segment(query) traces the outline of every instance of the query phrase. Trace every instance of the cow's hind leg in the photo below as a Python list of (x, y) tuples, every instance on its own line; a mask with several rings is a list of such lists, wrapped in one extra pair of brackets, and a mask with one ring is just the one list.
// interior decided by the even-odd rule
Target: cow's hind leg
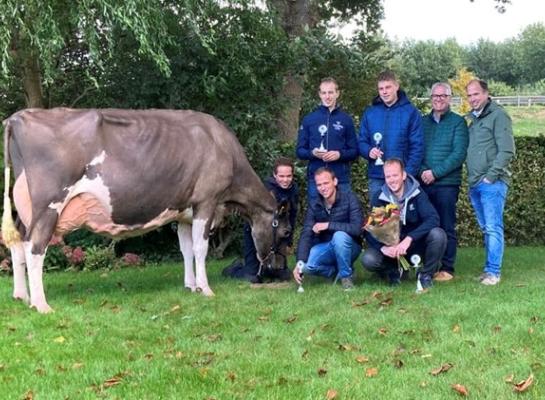
[(43, 265), (45, 257), (45, 248), (42, 253), (36, 254), (33, 253), (33, 246), (32, 242), (24, 242), (24, 246), (26, 263), (27, 268), (30, 293), (30, 306), (36, 308), (39, 313), (48, 313), (54, 310), (47, 304), (43, 284)]
[(205, 263), (208, 250), (207, 220), (196, 218), (193, 221), (192, 229), (193, 249), (196, 267), (196, 281), (197, 291), (199, 291), (206, 296), (214, 296), (213, 292), (210, 288), (208, 283)]
[(24, 247), (22, 242), (18, 242), (10, 246), (11, 255), (12, 259), (14, 288), (13, 289), (13, 298), (17, 300), (21, 300), (26, 303), (29, 303), (30, 298), (29, 297), (26, 281), (26, 267)]
[(178, 236), (181, 253), (182, 253), (184, 262), (184, 284), (185, 288), (189, 289), (193, 292), (196, 291), (197, 286), (195, 277), (193, 260), (194, 260), (193, 246), (192, 233), (192, 228), (190, 224), (179, 222), (178, 225)]

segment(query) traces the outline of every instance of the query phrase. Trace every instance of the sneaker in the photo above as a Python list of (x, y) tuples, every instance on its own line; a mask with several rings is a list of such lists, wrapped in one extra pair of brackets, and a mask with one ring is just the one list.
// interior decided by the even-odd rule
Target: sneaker
[(419, 274), (418, 277), (416, 293), (420, 294), (422, 293), (426, 293), (431, 288), (433, 284), (433, 280), (431, 275), (427, 274)]
[(341, 285), (343, 290), (346, 291), (351, 291), (355, 289), (352, 278), (351, 277), (347, 277), (345, 278), (341, 278)]
[(433, 275), (433, 279), (434, 281), (443, 282), (452, 280), (454, 277), (454, 275), (446, 271), (439, 271)]
[(480, 282), (487, 276), (487, 273), (483, 273), (485, 272), (482, 273), (474, 279), (477, 281)]
[(495, 275), (490, 273), (486, 273), (482, 280), (480, 282), (481, 284), (489, 286), (497, 285), (500, 281), (500, 276)]

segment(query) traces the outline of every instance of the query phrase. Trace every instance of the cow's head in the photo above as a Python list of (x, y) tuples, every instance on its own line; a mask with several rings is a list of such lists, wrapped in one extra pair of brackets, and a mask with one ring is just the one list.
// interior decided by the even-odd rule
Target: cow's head
[(252, 234), (261, 266), (260, 273), (265, 269), (281, 269), (287, 266), (286, 254), (287, 252), (287, 241), (292, 229), (289, 222), (289, 202), (283, 201), (270, 216), (268, 213), (267, 217), (254, 222), (252, 226)]

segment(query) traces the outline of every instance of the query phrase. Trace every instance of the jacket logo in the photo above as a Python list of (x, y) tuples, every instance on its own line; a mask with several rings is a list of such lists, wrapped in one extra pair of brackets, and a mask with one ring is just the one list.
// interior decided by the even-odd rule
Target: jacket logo
[(415, 206), (414, 204), (410, 204), (409, 207), (409, 211), (415, 211)]
[(336, 121), (333, 125), (334, 129), (337, 131), (339, 131), (343, 129), (343, 126), (340, 121)]

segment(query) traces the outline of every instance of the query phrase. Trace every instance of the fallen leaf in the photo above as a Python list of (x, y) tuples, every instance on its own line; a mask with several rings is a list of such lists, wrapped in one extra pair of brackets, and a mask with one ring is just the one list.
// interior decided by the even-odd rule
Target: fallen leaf
[(367, 363), (369, 360), (368, 356), (360, 355), (356, 357), (356, 361), (361, 364), (363, 363)]
[(261, 321), (268, 321), (269, 319), (269, 317), (267, 316), (262, 316), (258, 317), (258, 320)]
[(420, 383), (420, 387), (424, 388), (427, 387), (428, 383), (427, 381), (423, 381)]
[(307, 358), (309, 353), (308, 350), (306, 350), (302, 353), (301, 358), (305, 359)]
[(337, 398), (338, 394), (338, 392), (336, 390), (332, 389), (328, 389), (327, 393), (326, 394), (326, 399), (328, 400), (332, 400)]
[(393, 304), (393, 298), (389, 297), (391, 298), (388, 298), (380, 302), (380, 305), (383, 306), (389, 306)]
[(319, 368), (317, 372), (320, 377), (325, 376), (327, 373), (328, 372), (327, 369), (323, 368)]
[(497, 325), (493, 327), (494, 334), (495, 333), (499, 333), (501, 330), (502, 329), (501, 326)]
[(292, 315), (294, 316), (291, 316), (284, 322), (288, 323), (292, 323), (297, 320), (298, 316), (296, 315)]
[(339, 344), (338, 349), (342, 351), (352, 351), (356, 349), (355, 346), (354, 346), (350, 344)]
[(42, 368), (40, 367), (35, 370), (35, 374), (39, 376), (44, 376), (45, 374), (45, 370)]
[(513, 389), (514, 391), (519, 392), (523, 392), (525, 391), (532, 385), (534, 377), (533, 374), (530, 374), (528, 378), (525, 380), (521, 381), (518, 383), (514, 384)]
[(177, 305), (173, 306), (170, 310), (171, 313), (175, 312), (181, 309), (181, 306), (180, 305)]
[(33, 400), (34, 396), (33, 392), (30, 390), (24, 395), (23, 400)]
[(398, 359), (394, 360), (394, 364), (393, 362), (394, 367), (398, 368), (402, 368), (404, 366), (404, 362), (402, 361), (403, 360)]
[(427, 354), (423, 354), (422, 353), (421, 358), (431, 358), (432, 356), (433, 355), (428, 353)]
[(379, 328), (378, 331), (379, 335), (381, 335), (385, 336), (387, 334), (388, 330), (387, 328), (383, 327)]
[(153, 353), (148, 353), (144, 355), (144, 358), (149, 361), (153, 360), (154, 356)]
[(452, 329), (452, 332), (456, 333), (460, 332), (460, 326), (461, 325), (455, 324)]
[(60, 364), (56, 366), (57, 371), (62, 372), (66, 372), (67, 370), (67, 368), (61, 364)]
[(530, 334), (533, 334), (534, 332), (534, 330), (531, 326), (528, 330), (529, 335)]
[(352, 301), (352, 307), (359, 307), (364, 306), (370, 303), (370, 301), (366, 299), (358, 302)]
[(73, 369), (80, 369), (85, 365), (82, 363), (74, 363), (72, 366)]
[(85, 299), (79, 298), (74, 300), (73, 301), (74, 304), (81, 305), (85, 303), (86, 301)]
[(451, 386), (453, 390), (454, 390), (458, 393), (463, 396), (468, 396), (468, 391), (465, 386), (464, 386), (460, 384), (452, 384)]
[(376, 368), (367, 368), (366, 371), (365, 376), (368, 377), (373, 377), (377, 375), (378, 375), (378, 369)]
[(212, 334), (207, 336), (207, 340), (210, 342), (216, 342), (223, 339), (221, 334)]
[(378, 291), (373, 291), (370, 296), (373, 298), (378, 299), (382, 298), (382, 292)]
[(407, 335), (412, 335), (416, 332), (415, 331), (414, 329), (408, 329), (410, 330), (406, 330), (402, 332), (402, 334)]
[(67, 340), (62, 336), (60, 336), (58, 337), (53, 340), (55, 343), (59, 343), (61, 344), (65, 342)]
[(231, 372), (228, 372), (227, 376), (228, 380), (231, 380), (229, 381), (234, 382), (236, 379), (236, 374), (234, 372), (230, 371)]
[(539, 317), (535, 316), (534, 316), (530, 318), (530, 322), (535, 323), (537, 323), (539, 321)]
[(449, 370), (453, 367), (453, 364), (449, 363), (444, 363), (446, 364), (441, 365), (441, 367), (434, 369), (429, 373), (433, 375), (434, 376), (436, 376)]
[(503, 380), (507, 383), (513, 383), (514, 378), (514, 374), (511, 374), (507, 376)]
[(128, 375), (128, 372), (121, 372), (106, 380), (104, 382), (102, 386), (105, 388), (109, 388), (117, 385), (121, 383), (124, 377)]

